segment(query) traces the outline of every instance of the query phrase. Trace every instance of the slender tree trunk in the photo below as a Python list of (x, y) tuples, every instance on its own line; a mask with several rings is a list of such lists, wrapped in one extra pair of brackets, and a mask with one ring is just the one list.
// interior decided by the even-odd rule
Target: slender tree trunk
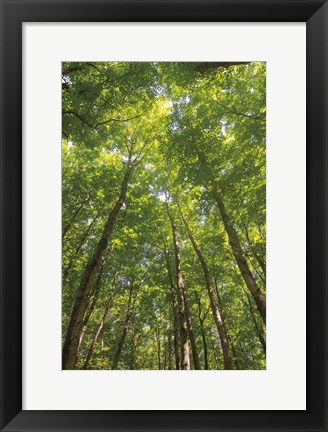
[(115, 354), (113, 362), (112, 367), (111, 369), (113, 370), (117, 369), (118, 364), (121, 352), (123, 347), (127, 332), (128, 327), (128, 323), (125, 323), (124, 326)]
[(213, 339), (210, 339), (210, 342), (212, 346), (212, 348), (214, 359), (218, 369), (220, 369), (220, 362), (217, 356), (217, 348), (214, 343)]
[(202, 338), (204, 350), (204, 369), (207, 370), (209, 369), (208, 356), (208, 350), (207, 345), (205, 332), (203, 326), (201, 327), (202, 337)]
[[(184, 283), (183, 286), (183, 292), (185, 309), (185, 313), (187, 324), (188, 333), (190, 341), (191, 346), (194, 365), (194, 369), (197, 370), (201, 369), (200, 366), (199, 358), (197, 348), (196, 341), (192, 325), (192, 322), (191, 315), (188, 303), (187, 293), (185, 287)], [(169, 263), (167, 259), (167, 264), (169, 267)]]
[(170, 327), (168, 334), (168, 368), (169, 370), (173, 370), (172, 357), (172, 331)]
[(156, 328), (156, 338), (157, 354), (158, 366), (158, 370), (160, 370), (162, 369), (161, 358), (161, 352), (162, 350), (160, 336), (158, 328)]
[(84, 206), (88, 201), (89, 199), (89, 194), (86, 199), (82, 201), (74, 212), (71, 219), (70, 219), (69, 223), (64, 226), (62, 232), (62, 240), (63, 242), (64, 238), (68, 231), (69, 230), (76, 219), (78, 215)]
[(213, 196), (218, 206), (224, 226), (224, 227), (229, 239), (229, 243), (236, 260), (239, 269), (248, 289), (253, 297), (264, 324), (266, 323), (266, 298), (258, 286), (250, 270), (247, 262), (244, 256), (236, 231), (226, 211), (223, 200), (219, 191), (219, 188), (217, 183), (212, 176), (210, 168), (203, 153), (197, 148), (198, 158), (206, 168), (212, 179), (210, 182)]
[(262, 347), (264, 353), (266, 354), (266, 342), (260, 329), (256, 320), (256, 319), (251, 301), (250, 297), (246, 291), (245, 291), (252, 319), (254, 324), (255, 330)]
[(239, 363), (237, 351), (236, 352), (235, 346), (232, 340), (230, 340), (231, 347), (234, 359), (235, 365), (237, 370), (240, 370), (240, 363)]
[(83, 369), (87, 369), (91, 358), (93, 353), (93, 351), (99, 336), (107, 319), (108, 315), (109, 312), (112, 305), (115, 293), (115, 285), (118, 274), (118, 270), (114, 276), (111, 286), (111, 291), (109, 296), (107, 305), (104, 312), (101, 320), (98, 327), (91, 344), (88, 350), (86, 359), (83, 366)]
[(163, 370), (166, 370), (167, 364), (167, 347), (166, 332), (164, 333), (163, 344)]
[(251, 248), (252, 252), (260, 267), (263, 273), (265, 280), (266, 272), (266, 265), (265, 261), (254, 249), (254, 245), (251, 239), (250, 240), (247, 224), (245, 227), (245, 232), (246, 238)]
[[(248, 226), (247, 224), (243, 225), (243, 228), (248, 245), (248, 249), (258, 265), (254, 266), (255, 269), (259, 277), (260, 277), (264, 284), (266, 284), (266, 266), (265, 261), (261, 255), (254, 249), (254, 245), (249, 235)], [(259, 270), (258, 268), (257, 266), (259, 266)]]
[(180, 370), (180, 363), (179, 342), (179, 319), (176, 302), (175, 298), (177, 294), (176, 293), (176, 289), (174, 286), (173, 278), (171, 268), (170, 262), (167, 250), (166, 244), (164, 241), (164, 253), (166, 261), (167, 270), (168, 276), (171, 292), (171, 302), (173, 319), (174, 329), (174, 346), (175, 358), (176, 370)]
[(132, 344), (131, 352), (130, 369), (131, 370), (136, 370), (136, 352), (135, 354), (136, 348), (136, 340), (135, 342), (136, 336), (135, 331), (133, 331), (131, 337), (131, 346)]
[(226, 232), (228, 236), (230, 245), (240, 271), (248, 289), (253, 297), (264, 323), (266, 323), (266, 298), (258, 286), (250, 270), (247, 262), (244, 256), (236, 231), (231, 222), (228, 216), (221, 196), (216, 185), (212, 188), (213, 195), (217, 203), (222, 219)]
[(181, 270), (180, 258), (180, 254), (179, 243), (177, 233), (176, 226), (170, 211), (168, 203), (166, 203), (167, 210), (171, 225), (172, 229), (173, 243), (174, 244), (175, 262), (177, 285), (177, 290), (179, 310), (180, 332), (181, 354), (181, 370), (190, 370), (189, 346), (188, 342), (187, 321), (185, 309), (184, 286)]
[(192, 356), (195, 370), (199, 370), (201, 369), (199, 359), (197, 348), (196, 341), (193, 329), (192, 324), (191, 316), (189, 307), (187, 293), (184, 285), (184, 291), (183, 289), (184, 294), (185, 306), (185, 311), (187, 322), (188, 333), (190, 341), (192, 352)]
[(105, 263), (103, 263), (100, 268), (96, 282), (93, 291), (93, 297), (91, 302), (87, 308), (83, 320), (83, 324), (79, 339), (78, 352), (79, 353), (83, 338), (91, 315), (95, 307), (98, 297), (101, 284), (102, 274), (104, 266)]
[(74, 369), (77, 359), (77, 354), (79, 339), (83, 324), (83, 318), (87, 307), (89, 291), (90, 291), (92, 278), (100, 264), (108, 244), (108, 240), (113, 231), (115, 222), (126, 197), (128, 182), (133, 168), (129, 162), (121, 184), (121, 188), (119, 197), (111, 211), (108, 218), (103, 231), (102, 236), (94, 252), (89, 259), (86, 265), (80, 284), (75, 302), (72, 310), (71, 319), (69, 324), (63, 349), (62, 365), (63, 369)]
[(224, 362), (225, 369), (233, 369), (233, 363), (229, 343), (229, 339), (225, 329), (221, 314), (219, 309), (215, 301), (215, 297), (213, 287), (212, 289), (211, 279), (207, 265), (203, 256), (192, 234), (186, 219), (182, 213), (179, 205), (180, 213), (185, 226), (192, 244), (201, 264), (203, 271), (206, 285), (208, 293), (213, 316), (219, 335), (223, 352)]
[(197, 293), (195, 291), (196, 304), (197, 302), (198, 310), (198, 315), (199, 321), (201, 328), (201, 332), (204, 350), (204, 369), (207, 370), (209, 369), (208, 354), (208, 350), (206, 338), (206, 335), (204, 327), (204, 323), (208, 310), (202, 317), (201, 304), (201, 300)]
[(227, 327), (226, 322), (223, 311), (222, 304), (221, 296), (220, 295), (216, 278), (214, 277), (215, 288), (217, 296), (218, 302), (218, 304), (220, 311), (224, 327), (225, 327), (231, 348), (235, 365), (237, 370), (241, 369), (240, 368), (240, 364), (239, 363), (237, 354), (234, 343), (229, 334)]
[(117, 369), (118, 364), (121, 353), (125, 340), (127, 332), (129, 325), (129, 321), (133, 313), (135, 300), (136, 300), (136, 296), (135, 295), (133, 302), (132, 299), (133, 287), (133, 283), (131, 283), (129, 293), (128, 303), (127, 308), (125, 320), (122, 333), (115, 353), (113, 362), (111, 370), (112, 369), (113, 370)]
[(86, 240), (90, 232), (92, 227), (97, 219), (97, 215), (91, 222), (88, 226), (87, 230), (86, 230), (81, 239), (78, 245), (73, 253), (67, 266), (63, 271), (63, 272), (62, 280), (64, 284), (68, 277), (68, 275), (76, 260), (80, 251)]

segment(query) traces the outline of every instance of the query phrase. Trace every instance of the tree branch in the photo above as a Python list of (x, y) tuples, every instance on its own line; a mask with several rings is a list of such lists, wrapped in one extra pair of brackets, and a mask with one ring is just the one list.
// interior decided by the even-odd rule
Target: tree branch
[(262, 120), (263, 118), (263, 116), (257, 115), (251, 115), (243, 113), (240, 112), (223, 104), (218, 102), (217, 100), (213, 99), (216, 103), (216, 104), (225, 109), (236, 115), (238, 115), (251, 119), (258, 120)]
[(97, 124), (93, 127), (95, 128), (101, 125), (103, 125), (112, 122), (126, 122), (140, 117), (144, 114), (141, 114), (139, 115), (125, 119), (121, 119), (111, 118), (101, 122), (95, 123)]
[(195, 68), (196, 71), (202, 73), (204, 73), (207, 69), (214, 68), (219, 68), (219, 67), (227, 69), (228, 68), (231, 66), (243, 65), (244, 64), (248, 64), (251, 62), (201, 62), (203, 63), (199, 63)]
[(63, 111), (63, 115), (67, 114), (72, 115), (73, 115), (79, 119), (80, 121), (84, 123), (91, 128), (94, 129), (95, 127), (74, 110), (65, 110), (67, 111)]
[(138, 115), (130, 118), (124, 119), (120, 119), (112, 118), (99, 122), (98, 122), (94, 125), (93, 125), (82, 116), (80, 114), (73, 110), (65, 110), (64, 112), (63, 110), (63, 115), (73, 115), (78, 118), (81, 122), (85, 123), (88, 126), (93, 129), (95, 129), (100, 126), (112, 122), (125, 122), (141, 117), (143, 114)]

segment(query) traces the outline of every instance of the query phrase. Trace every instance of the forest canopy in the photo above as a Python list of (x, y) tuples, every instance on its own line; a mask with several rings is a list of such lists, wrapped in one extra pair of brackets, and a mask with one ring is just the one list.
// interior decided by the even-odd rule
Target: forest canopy
[(266, 369), (266, 64), (262, 62), (64, 62), (62, 66), (62, 369), (176, 370)]

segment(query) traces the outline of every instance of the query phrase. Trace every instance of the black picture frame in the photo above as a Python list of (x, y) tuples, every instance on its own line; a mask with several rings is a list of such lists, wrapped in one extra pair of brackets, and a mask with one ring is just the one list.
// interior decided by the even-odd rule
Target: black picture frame
[[(1, 345), (0, 366), (1, 404), (0, 428), (4, 431), (200, 431), (318, 431), (328, 431), (327, 365), (328, 339), (327, 314), (327, 192), (328, 54), (328, 5), (326, 0), (178, 0), (174, 1), (110, 0), (42, 0), (1, 0), (1, 235), (1, 326), (0, 341)], [(146, 411), (118, 411), (22, 411), (22, 22), (130, 22), (306, 22), (307, 34), (307, 63), (306, 67), (307, 125), (307, 311), (307, 409), (303, 411), (256, 411), (256, 400), (252, 411)]]

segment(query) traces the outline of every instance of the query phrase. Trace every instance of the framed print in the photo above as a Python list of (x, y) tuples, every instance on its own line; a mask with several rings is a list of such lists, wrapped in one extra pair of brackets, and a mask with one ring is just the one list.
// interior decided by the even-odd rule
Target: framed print
[[(294, 303), (298, 314), (305, 314), (305, 280), (304, 265), (292, 279), (288, 269), (290, 265), (298, 265), (305, 257), (304, 236), (298, 234), (305, 231), (305, 89), (300, 91), (305, 82), (305, 24), (285, 24), (266, 28), (261, 24), (222, 24), (214, 25), (189, 24), (183, 27), (184, 34), (190, 43), (187, 48), (183, 40), (178, 44), (178, 35), (182, 30), (180, 25), (128, 24), (120, 24), (119, 27), (112, 24), (52, 24), (48, 29), (42, 24), (25, 23), (23, 27), (23, 32), (25, 43), (23, 68), (25, 72), (24, 97), (25, 102), (23, 123), (26, 146), (26, 157), (24, 166), (26, 195), (24, 211), (26, 224), (25, 233), (25, 297), (24, 330), (25, 334), (24, 367), (24, 408), (28, 410), (37, 408), (48, 409), (90, 409), (94, 408), (103, 409), (114, 408), (120, 410), (125, 393), (129, 392), (130, 398), (124, 402), (127, 409), (141, 409), (146, 402), (149, 409), (157, 409), (158, 405), (167, 409), (174, 409), (178, 405), (184, 409), (215, 409), (219, 406), (223, 409), (251, 409), (248, 387), (256, 381), (256, 388), (264, 396), (258, 404), (258, 409), (305, 409), (305, 320), (297, 325), (297, 331), (292, 340), (287, 339), (281, 340), (280, 336), (284, 331), (279, 325), (286, 319), (276, 322), (275, 319), (286, 314), (286, 307), (290, 302)], [(161, 136), (155, 134), (150, 142), (142, 162), (147, 163), (147, 172), (140, 178), (143, 166), (137, 165), (131, 176), (126, 192), (126, 197), (114, 225), (115, 232), (110, 235), (108, 247), (111, 251), (111, 244), (116, 246), (112, 251), (101, 282), (99, 296), (92, 297), (97, 300), (81, 340), (77, 362), (75, 366), (65, 365), (68, 370), (64, 372), (60, 370), (58, 362), (62, 355), (58, 349), (61, 345), (57, 324), (62, 321), (62, 338), (66, 338), (75, 300), (72, 290), (82, 278), (86, 254), (93, 249), (104, 224), (104, 214), (91, 224), (94, 217), (87, 204), (79, 210), (86, 177), (90, 175), (93, 206), (103, 208), (104, 201), (110, 205), (105, 213), (108, 218), (115, 204), (112, 200), (120, 182), (124, 179), (123, 171), (126, 164), (124, 149), (117, 146), (121, 139), (107, 141), (106, 137), (99, 138), (99, 144), (94, 143), (100, 134), (106, 133), (108, 126), (110, 131), (125, 134), (127, 126), (131, 137), (133, 127), (141, 127), (141, 112), (127, 113), (122, 118), (123, 111), (116, 113), (106, 109), (102, 112), (106, 116), (101, 120), (98, 113), (93, 120), (90, 112), (83, 112), (85, 84), (89, 72), (92, 78), (88, 88), (94, 83), (101, 88), (105, 75), (99, 72), (101, 68), (111, 76), (115, 71), (120, 72), (114, 88), (121, 88), (121, 78), (125, 84), (129, 82), (129, 93), (132, 97), (132, 83), (139, 82), (141, 77), (150, 77), (153, 82), (159, 82), (160, 76), (159, 71), (166, 76), (172, 76), (171, 82), (176, 86), (178, 99), (185, 98), (184, 113), (193, 117), (193, 125), (189, 124), (185, 129), (187, 133), (196, 125), (193, 111), (199, 103), (195, 104), (180, 93), (188, 90), (187, 84), (194, 86), (200, 80), (204, 81), (203, 92), (198, 93), (201, 110), (198, 115), (202, 120), (201, 130), (206, 134), (206, 123), (212, 122), (211, 131), (217, 123), (218, 104), (210, 95), (217, 94), (218, 80), (222, 91), (223, 83), (239, 95), (234, 104), (228, 98), (224, 100), (226, 92), (221, 91), (220, 102), (226, 114), (228, 107), (234, 110), (231, 114), (233, 123), (244, 131), (243, 136), (250, 137), (250, 130), (256, 131), (253, 139), (258, 146), (257, 168), (249, 170), (249, 164), (255, 161), (247, 151), (236, 152), (237, 144), (235, 140), (227, 141), (224, 147), (226, 156), (221, 155), (220, 161), (227, 157), (227, 164), (233, 164), (235, 175), (242, 172), (238, 177), (243, 182), (252, 180), (248, 186), (241, 189), (239, 182), (226, 184), (226, 199), (237, 192), (235, 201), (230, 198), (226, 212), (231, 220), (233, 215), (235, 230), (244, 222), (238, 215), (241, 210), (246, 220), (247, 201), (251, 207), (257, 206), (257, 210), (251, 213), (259, 217), (264, 209), (264, 200), (267, 200), (268, 228), (271, 234), (268, 238), (268, 300), (272, 308), (277, 308), (281, 314), (272, 316), (267, 322), (268, 362), (266, 363), (263, 346), (256, 332), (256, 327), (251, 314), (247, 296), (243, 290), (243, 281), (235, 278), (239, 276), (240, 271), (233, 256), (229, 255), (231, 248), (224, 230), (219, 234), (218, 230), (220, 218), (214, 222), (216, 236), (223, 239), (221, 243), (209, 237), (204, 243), (204, 235), (209, 236), (212, 231), (208, 217), (221, 217), (217, 212), (217, 203), (206, 190), (209, 186), (205, 179), (208, 168), (201, 167), (198, 177), (200, 184), (195, 185), (197, 169), (199, 163), (197, 153), (192, 157), (185, 158), (174, 184), (182, 191), (183, 184), (188, 184), (189, 193), (178, 194), (185, 200), (198, 190), (202, 194), (193, 198), (192, 209), (187, 221), (189, 228), (194, 224), (192, 235), (202, 256), (206, 256), (205, 264), (214, 288), (214, 304), (218, 304), (219, 298), (216, 291), (215, 279), (226, 284), (217, 288), (225, 291), (222, 297), (222, 315), (231, 340), (231, 353), (237, 342), (244, 348), (234, 348), (236, 355), (232, 366), (236, 372), (231, 373), (225, 369), (223, 352), (218, 339), (212, 342), (212, 335), (219, 337), (212, 309), (208, 311), (204, 325), (205, 341), (207, 348), (207, 363), (205, 367), (205, 352), (198, 312), (197, 296), (201, 293), (201, 318), (208, 308), (210, 298), (208, 288), (204, 291), (205, 272), (198, 262), (198, 258), (185, 227), (176, 202), (177, 196), (173, 200), (172, 178), (164, 180), (165, 172), (172, 166), (174, 154), (170, 149), (162, 169), (158, 163), (150, 165), (153, 152), (158, 152), (160, 158), (164, 157), (163, 146), (167, 141), (169, 149), (173, 139), (177, 139), (179, 129), (165, 126), (161, 121)], [(168, 343), (164, 343), (165, 332), (172, 328), (171, 308), (172, 298), (167, 296), (167, 288), (170, 287), (165, 256), (168, 258), (173, 288), (177, 286), (175, 270), (176, 260), (172, 253), (172, 236), (166, 204), (176, 226), (175, 230), (179, 241), (181, 274), (188, 297), (188, 303), (196, 349), (199, 359), (199, 370), (195, 369), (191, 343), (188, 339), (190, 374), (185, 379), (182, 374), (170, 372), (166, 368), (170, 367)], [(124, 331), (130, 295), (128, 279), (126, 281), (127, 259), (131, 265), (130, 276), (138, 267), (145, 270), (145, 265), (148, 261), (142, 283), (132, 291), (138, 293), (133, 314), (129, 317), (128, 328)], [(225, 141), (227, 134), (221, 136), (218, 140), (213, 139), (213, 135), (198, 137), (207, 158), (212, 162), (215, 175), (224, 180), (218, 165), (212, 158), (217, 158), (221, 148), (213, 147)], [(66, 172), (75, 154), (75, 141), (81, 142), (74, 134), (74, 130), (78, 131), (84, 141), (93, 143), (84, 149), (78, 159), (84, 165), (75, 171), (69, 168), (75, 179), (80, 178), (73, 189)], [(258, 100), (259, 95), (261, 108), (267, 110), (265, 122), (263, 118), (253, 118), (241, 114), (242, 110), (236, 104), (238, 99)], [(237, 58), (246, 62), (240, 64), (226, 64), (208, 68), (205, 72), (199, 71), (199, 59), (214, 60), (218, 58), (228, 59)], [(102, 192), (97, 188), (103, 183), (102, 170), (95, 169), (99, 164), (99, 158), (107, 157), (108, 150), (110, 156), (108, 168), (103, 175), (112, 178), (106, 189), (107, 198), (102, 198)], [(78, 258), (83, 260), (80, 265), (68, 271), (72, 256), (72, 243), (75, 252), (89, 229), (88, 218), (92, 230), (83, 250), (79, 252)], [(74, 61), (64, 65), (62, 97), (63, 109), (62, 128), (56, 112), (60, 112), (61, 101), (58, 97), (58, 83), (57, 78), (62, 72), (61, 58), (69, 58)], [(207, 51), (201, 45), (201, 54), (197, 45), (197, 31), (202, 33), (205, 40), (229, 39), (229, 44), (218, 48), (207, 42)], [(159, 91), (155, 93), (156, 106), (165, 100), (163, 119), (171, 119), (171, 114), (166, 113), (173, 108), (173, 92), (168, 101)], [(288, 224), (278, 223), (282, 214), (275, 212), (283, 204), (286, 214), (295, 212), (299, 215), (291, 230)], [(283, 350), (288, 358), (295, 356), (298, 360), (292, 369), (278, 367), (282, 359), (280, 352)], [(172, 394), (171, 389), (181, 384), (180, 380), (185, 380), (183, 385), (189, 388), (183, 400), (178, 401), (178, 393)], [(265, 341), (264, 325), (258, 319), (262, 319), (251, 297), (250, 299), (256, 323)], [(124, 280), (119, 277), (113, 290), (111, 284), (116, 270), (111, 267), (115, 264), (122, 267)], [(281, 243), (298, 245), (291, 258), (286, 247), (287, 256), (282, 257)], [(142, 44), (148, 34), (152, 34), (152, 43), (148, 42), (147, 52), (136, 53), (136, 47)], [(47, 300), (41, 309), (34, 310), (33, 305), (39, 304), (39, 299), (45, 296), (42, 280), (48, 280), (46, 295)], [(75, 115), (70, 113), (72, 110), (91, 125), (104, 121), (104, 125), (97, 126), (98, 133), (93, 137), (93, 129)], [(71, 87), (78, 79), (84, 87), (77, 89), (77, 100), (70, 99), (74, 93)], [(251, 91), (253, 87), (249, 85), (251, 78), (255, 84), (256, 78), (261, 84), (262, 91)], [(106, 41), (119, 38), (120, 44), (111, 48), (110, 55)], [(36, 245), (44, 252), (38, 261), (33, 260), (35, 253), (33, 249)], [(43, 73), (41, 77), (37, 72), (38, 58), (43, 55)], [(165, 183), (170, 190), (171, 198), (166, 202), (163, 186), (159, 183)], [(240, 244), (247, 248), (242, 229), (236, 235)], [(62, 244), (63, 246), (63, 283), (60, 280), (61, 270), (59, 266)], [(63, 129), (63, 158), (59, 151), (58, 143), (61, 138), (58, 134)], [(88, 41), (82, 42), (84, 35), (91, 35), (94, 41), (90, 46), (91, 52), (87, 48)], [(142, 232), (147, 233), (142, 222), (147, 215), (150, 232), (142, 237)], [(103, 397), (107, 388), (117, 386), (120, 393), (114, 392)], [(208, 203), (204, 208), (202, 218), (196, 211), (201, 202)], [(243, 91), (242, 78), (246, 73), (249, 92)], [(246, 52), (245, 44), (240, 46), (238, 34), (242, 34), (244, 40), (251, 51)], [(82, 391), (92, 383), (93, 388), (98, 388), (96, 394)], [(293, 164), (293, 182), (280, 181), (289, 177), (291, 164)], [(266, 284), (257, 275), (256, 280), (265, 294)], [(143, 253), (152, 251), (153, 259), (144, 261)], [(189, 140), (183, 139), (186, 144), (186, 151), (192, 151), (193, 145)], [(150, 117), (152, 128), (147, 133), (147, 140), (155, 129), (154, 120)], [(200, 400), (193, 397), (194, 388), (204, 396)], [(103, 319), (107, 306), (107, 301), (113, 303), (110, 307), (110, 314)], [(33, 166), (33, 161), (37, 161), (43, 152), (42, 165)], [(43, 341), (42, 346), (37, 344), (33, 336), (37, 334)], [(128, 219), (128, 211), (133, 208), (136, 218)], [(33, 190), (38, 190), (44, 201), (33, 196)], [(60, 223), (62, 212), (64, 217), (62, 236), (58, 235), (61, 230)], [(222, 396), (214, 394), (216, 385), (220, 385)], [(48, 142), (46, 154), (41, 137), (46, 137)], [(116, 170), (110, 165), (113, 158), (119, 163)], [(222, 264), (213, 262), (214, 256), (221, 256)], [(284, 80), (280, 79), (281, 64), (284, 64)], [(98, 61), (91, 64), (82, 62), (95, 57)], [(39, 86), (44, 90), (40, 93), (29, 91)], [(133, 259), (128, 259), (128, 250), (133, 247)], [(274, 282), (273, 277), (283, 276), (283, 282)], [(179, 355), (181, 348), (180, 327), (178, 327)], [(233, 379), (237, 380), (233, 392), (229, 391)], [(254, 262), (251, 255), (247, 260), (248, 266), (253, 266)], [(150, 242), (153, 235), (159, 231), (158, 240)], [(287, 106), (296, 103), (292, 115)], [(37, 110), (37, 106), (45, 106), (49, 108), (41, 112)], [(241, 208), (236, 207), (242, 193), (243, 198)], [(145, 196), (132, 200), (141, 190)], [(166, 243), (166, 254), (162, 253), (161, 243)], [(263, 91), (266, 75), (268, 80), (267, 91)], [(74, 42), (76, 37), (80, 41), (81, 51)], [(166, 141), (163, 133), (168, 130), (170, 139)], [(42, 356), (45, 360), (42, 364), (34, 360)], [(247, 352), (249, 348), (254, 357), (247, 359)], [(47, 232), (47, 236), (37, 236), (38, 231)], [(285, 393), (280, 394), (281, 385), (286, 385)], [(48, 393), (45, 387), (50, 385), (54, 391)], [(53, 179), (60, 177), (63, 172), (62, 188), (61, 182)], [(122, 68), (129, 69), (129, 76), (122, 72)], [(261, 225), (262, 236), (265, 231), (263, 219)], [(116, 59), (114, 64), (105, 60), (109, 58)], [(239, 154), (249, 154), (246, 158), (240, 159)], [(246, 145), (251, 142), (241, 139), (241, 144)], [(133, 44), (127, 35), (134, 34)], [(299, 71), (296, 78), (293, 72), (294, 67)], [(33, 125), (37, 126), (38, 133), (36, 138)], [(56, 398), (57, 392), (62, 392), (62, 398)], [(89, 92), (93, 97), (96, 92), (94, 88)], [(173, 357), (173, 344), (171, 344), (171, 362)], [(256, 62), (247, 62), (248, 58), (256, 59)], [(264, 184), (266, 171), (267, 182), (266, 191)], [(282, 294), (286, 301), (282, 304), (280, 300)], [(188, 171), (192, 184), (186, 179)], [(71, 42), (70, 35), (74, 32), (75, 37)], [(235, 302), (242, 300), (241, 306), (237, 306)], [(195, 164), (186, 169), (193, 159)], [(117, 172), (116, 180), (110, 176)], [(142, 332), (142, 345), (138, 343)], [(92, 309), (93, 299), (87, 308)], [(105, 44), (104, 51), (101, 47), (102, 40)], [(283, 108), (280, 102), (283, 98), (285, 102)], [(266, 144), (264, 140), (265, 132), (268, 138)], [(279, 172), (279, 179), (275, 178), (274, 174)], [(209, 250), (209, 246), (214, 247), (214, 253)], [(273, 268), (279, 268), (279, 273), (274, 272)], [(258, 189), (254, 193), (253, 182)], [(76, 219), (70, 224), (76, 211)], [(191, 99), (192, 86), (188, 91)], [(274, 124), (279, 124), (279, 129), (274, 128)], [(72, 134), (68, 141), (65, 135)], [(261, 33), (261, 44), (257, 41)], [(130, 363), (134, 357), (136, 365)], [(156, 58), (157, 62), (146, 61)], [(266, 245), (264, 241), (256, 246)], [(96, 196), (93, 191), (95, 186), (97, 190)], [(169, 83), (165, 83), (167, 93)], [(62, 293), (58, 289), (63, 284)], [(293, 324), (289, 321), (289, 331)], [(122, 122), (118, 119), (131, 119)], [(150, 213), (151, 207), (157, 210)], [(155, 332), (160, 325), (161, 331)], [(91, 155), (97, 155), (95, 161)], [(262, 138), (255, 138), (260, 133)], [(181, 46), (186, 47), (182, 53)], [(171, 303), (168, 310), (168, 299)], [(208, 147), (203, 147), (206, 141)], [(124, 214), (124, 224), (121, 218)], [(121, 237), (115, 237), (119, 232)], [(69, 278), (66, 282), (66, 272)], [(163, 373), (164, 363), (166, 372)], [(70, 199), (66, 199), (68, 192)], [(275, 289), (269, 287), (277, 285)], [(175, 59), (180, 62), (171, 62)], [(43, 180), (40, 185), (40, 176)], [(43, 324), (40, 329), (40, 320)], [(111, 298), (117, 288), (116, 294)], [(230, 124), (230, 128), (236, 127)], [(275, 196), (279, 198), (277, 203)]]
[(327, 365), (326, 224), (327, 71), (327, 5), (326, 1), (266, 2), (104, 2), (2, 2), (2, 166), (1, 319), (2, 430), (278, 430), (326, 430)]

